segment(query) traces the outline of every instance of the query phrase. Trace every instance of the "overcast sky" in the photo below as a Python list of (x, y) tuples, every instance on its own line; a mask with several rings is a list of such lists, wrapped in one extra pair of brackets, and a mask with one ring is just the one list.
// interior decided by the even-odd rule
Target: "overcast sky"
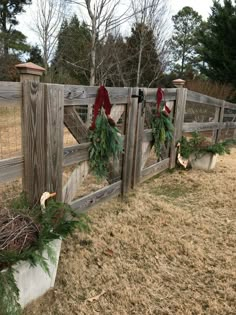
[[(184, 7), (186, 6), (190, 6), (191, 7), (201, 15), (202, 15), (203, 19), (207, 19), (208, 16), (210, 12), (210, 8), (212, 5), (213, 0), (169, 0), (170, 2), (170, 16), (174, 15), (175, 14)], [(31, 17), (30, 12), (34, 7), (32, 4), (30, 7), (26, 7), (27, 12), (19, 17), (20, 24), (17, 28), (24, 33), (28, 38), (28, 42), (31, 44), (35, 44), (37, 41), (35, 34), (31, 31), (30, 30), (30, 21)], [(32, 0), (33, 4), (36, 1)]]

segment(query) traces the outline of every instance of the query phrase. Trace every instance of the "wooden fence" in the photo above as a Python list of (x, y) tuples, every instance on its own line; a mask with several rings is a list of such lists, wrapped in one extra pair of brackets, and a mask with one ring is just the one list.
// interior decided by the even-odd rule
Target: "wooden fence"
[[(149, 157), (152, 151), (152, 132), (150, 128), (150, 113), (152, 105), (156, 103), (156, 89), (141, 88), (108, 88), (112, 109), (111, 115), (117, 123), (124, 138), (124, 153), (120, 159), (118, 176), (111, 175), (109, 183), (104, 187), (76, 199), (76, 193), (89, 173), (88, 163), (88, 124), (81, 117), (79, 109), (94, 103), (98, 87), (63, 85), (40, 83), (40, 70), (36, 71), (26, 67), (21, 69), (21, 82), (0, 82), (0, 108), (4, 106), (20, 106), (22, 115), (22, 156), (8, 158), (0, 160), (0, 183), (9, 181), (22, 176), (23, 188), (32, 204), (36, 202), (44, 191), (57, 191), (57, 199), (67, 201), (78, 212), (82, 212), (107, 199), (121, 194), (125, 194), (139, 183), (169, 168), (174, 168), (176, 159), (176, 142), (181, 138), (182, 134), (194, 131), (204, 131), (211, 135), (214, 143), (222, 139), (225, 130), (230, 131), (230, 137), (236, 137), (236, 105), (228, 102), (190, 91), (182, 87), (169, 89), (164, 89), (165, 101), (173, 105), (172, 115), (174, 126), (174, 140), (166, 149), (159, 161)], [(189, 106), (193, 111), (202, 105), (206, 108), (211, 108), (208, 121), (195, 121), (193, 112), (191, 122), (184, 122)], [(65, 125), (76, 141), (76, 145), (63, 147), (63, 133)], [(73, 166), (73, 171), (64, 186), (62, 181), (63, 167)], [(142, 100), (139, 96), (140, 89), (144, 96)]]

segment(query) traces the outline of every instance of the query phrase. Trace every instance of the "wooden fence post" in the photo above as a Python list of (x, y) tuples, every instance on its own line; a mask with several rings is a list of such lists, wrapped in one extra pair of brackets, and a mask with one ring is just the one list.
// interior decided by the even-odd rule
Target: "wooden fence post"
[(185, 109), (187, 96), (187, 89), (183, 87), (186, 81), (179, 79), (173, 81), (173, 83), (176, 87), (176, 100), (175, 104), (174, 121), (174, 130), (173, 139), (172, 143), (170, 147), (170, 168), (174, 168), (176, 163), (176, 157), (177, 149), (176, 147), (177, 141), (181, 139), (182, 135), (182, 131), (184, 120)]
[(144, 125), (145, 114), (144, 105), (144, 91), (140, 89), (139, 92), (140, 98), (141, 96), (140, 103), (138, 99), (138, 103), (137, 114), (136, 126), (135, 145), (134, 156), (134, 160), (133, 173), (132, 178), (131, 187), (134, 188), (136, 184), (140, 182), (141, 171), (142, 163), (142, 145), (143, 141)]
[(62, 194), (62, 165), (63, 143), (63, 122), (64, 100), (64, 85), (40, 84), (40, 77), (45, 69), (30, 63), (18, 65), (16, 66), (20, 72), (23, 89), (22, 118), (22, 148), (24, 160), (23, 177), (23, 190), (26, 194), (28, 201), (32, 205), (38, 202), (42, 193), (46, 191), (57, 192), (57, 200), (61, 200)]
[(216, 132), (215, 139), (215, 143), (218, 143), (220, 139), (221, 136), (222, 126), (221, 124), (223, 123), (224, 115), (225, 102), (223, 99), (222, 104), (219, 111), (218, 121), (220, 124), (219, 128)]
[(138, 100), (138, 88), (130, 88), (130, 97), (128, 105), (127, 103), (126, 118), (126, 124), (124, 152), (124, 155), (122, 171), (122, 186), (121, 191), (122, 195), (126, 194), (132, 185), (132, 181), (134, 162), (135, 142), (136, 136), (135, 138), (136, 132), (137, 119), (138, 105), (139, 107)]

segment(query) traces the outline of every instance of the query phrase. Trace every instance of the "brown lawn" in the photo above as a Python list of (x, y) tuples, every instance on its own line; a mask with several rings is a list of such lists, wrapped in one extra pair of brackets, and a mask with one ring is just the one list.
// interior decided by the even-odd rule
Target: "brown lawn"
[(90, 234), (76, 233), (63, 243), (59, 268), (55, 288), (25, 310), (24, 315), (74, 315), (96, 315), (127, 315), (135, 314), (176, 315), (204, 314), (211, 315), (236, 315), (236, 309), (236, 149), (232, 149), (232, 154), (219, 159), (216, 169), (211, 172), (207, 172), (191, 170), (187, 171), (177, 170), (172, 173), (168, 172), (141, 185), (131, 193), (124, 202), (112, 200), (90, 211), (91, 229)]

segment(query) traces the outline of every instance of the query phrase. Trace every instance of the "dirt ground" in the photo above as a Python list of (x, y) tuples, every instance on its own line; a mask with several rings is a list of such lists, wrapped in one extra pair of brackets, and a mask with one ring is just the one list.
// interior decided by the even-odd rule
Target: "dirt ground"
[(25, 310), (24, 315), (84, 315), (107, 314), (118, 315), (146, 314), (165, 315), (198, 315), (202, 314), (215, 315), (236, 315), (236, 149), (233, 149), (231, 154), (219, 159), (216, 169), (210, 173), (196, 170), (167, 172), (141, 185), (131, 193), (123, 203), (119, 200), (112, 200), (90, 211), (89, 216), (91, 220), (91, 232), (87, 234), (77, 232), (63, 243), (59, 269), (55, 288)]

